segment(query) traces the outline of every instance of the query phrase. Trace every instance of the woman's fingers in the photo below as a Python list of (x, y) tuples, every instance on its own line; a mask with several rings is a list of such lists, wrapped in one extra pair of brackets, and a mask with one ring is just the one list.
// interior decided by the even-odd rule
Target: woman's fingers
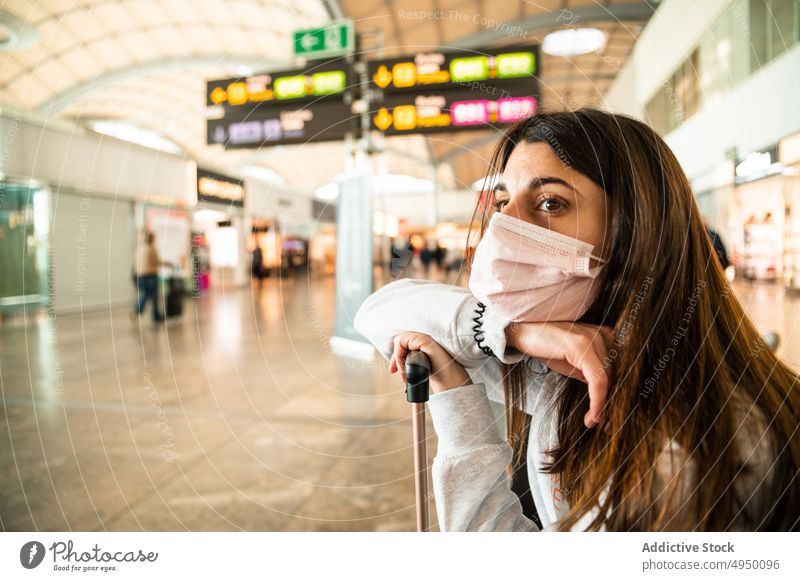
[(584, 374), (587, 378), (590, 406), (589, 411), (585, 414), (584, 421), (585, 425), (590, 428), (594, 427), (599, 423), (600, 415), (606, 400), (608, 389), (608, 378), (605, 370), (600, 361), (589, 357), (589, 361), (584, 368)]
[[(589, 410), (584, 417), (584, 424), (591, 429), (597, 425), (606, 400), (609, 387), (609, 374), (603, 363), (607, 355), (609, 343), (613, 337), (612, 329), (597, 326), (553, 323), (536, 326), (527, 350), (528, 354), (545, 359), (554, 371), (587, 383), (589, 399)], [(394, 348), (389, 371), (399, 372), (405, 383), (405, 361), (409, 352), (419, 350), (427, 354), (431, 360), (433, 377), (440, 376), (445, 389), (469, 382), (469, 375), (429, 336), (419, 333), (399, 333), (394, 339)]]
[(431, 337), (421, 333), (405, 332), (397, 335), (394, 339), (394, 349), (391, 368), (398, 369), (404, 382), (406, 381), (405, 372), (405, 361), (410, 351), (421, 351), (427, 355), (431, 364), (431, 387), (434, 393), (470, 383), (470, 377), (463, 367), (454, 360), (450, 354)]
[(608, 374), (603, 364), (607, 351), (606, 345), (603, 339), (598, 337), (593, 338), (585, 337), (577, 342), (576, 350), (571, 354), (571, 363), (581, 370), (588, 384), (589, 410), (584, 417), (584, 423), (589, 428), (593, 428), (599, 423), (600, 415), (606, 400), (609, 384)]
[(582, 371), (563, 359), (553, 359), (546, 361), (546, 365), (552, 370), (562, 375), (574, 378), (586, 383), (586, 379)]
[(394, 341), (395, 347), (393, 355), (394, 365), (400, 373), (403, 382), (406, 382), (405, 369), (405, 363), (409, 352), (418, 350), (423, 352), (432, 357), (431, 346), (433, 340), (425, 334), (406, 332), (396, 336)]
[(405, 360), (409, 350), (408, 344), (409, 334), (403, 333), (394, 338), (394, 346), (393, 359), (395, 367), (400, 373), (403, 382), (406, 382), (405, 371)]
[(587, 384), (590, 403), (589, 410), (585, 415), (584, 422), (587, 427), (594, 427), (598, 421), (607, 397), (610, 371), (604, 365), (609, 348), (614, 339), (614, 330), (610, 327), (576, 323), (555, 322), (551, 323), (520, 323), (513, 327), (510, 335), (516, 348), (530, 356), (546, 361), (549, 367), (558, 373), (581, 380)]

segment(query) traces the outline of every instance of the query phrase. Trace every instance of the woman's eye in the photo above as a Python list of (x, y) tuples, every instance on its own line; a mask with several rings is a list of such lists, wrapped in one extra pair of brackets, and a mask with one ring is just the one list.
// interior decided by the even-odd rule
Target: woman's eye
[(537, 208), (539, 210), (550, 213), (559, 211), (565, 208), (563, 203), (559, 200), (555, 198), (544, 198), (539, 204)]
[(507, 199), (502, 199), (500, 200), (496, 200), (494, 203), (494, 207), (499, 211), (501, 210), (508, 204), (509, 200)]

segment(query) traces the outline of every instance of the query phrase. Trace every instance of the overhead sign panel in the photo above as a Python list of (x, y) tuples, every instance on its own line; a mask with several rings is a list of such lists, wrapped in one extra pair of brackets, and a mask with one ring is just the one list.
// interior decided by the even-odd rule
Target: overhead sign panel
[(355, 134), (358, 129), (357, 117), (352, 114), (349, 107), (341, 103), (324, 102), (304, 107), (267, 107), (256, 110), (243, 119), (226, 118), (207, 121), (207, 144), (223, 144), (226, 149), (252, 148), (264, 146), (342, 140), (348, 132)]
[(245, 202), (245, 189), (242, 180), (198, 168), (197, 173), (197, 183), (198, 201), (204, 201), (227, 204), (235, 206), (243, 207)]
[[(537, 46), (454, 52), (427, 51), (404, 57), (367, 63), (371, 93), (362, 92), (368, 87), (358, 85), (352, 64), (341, 60), (316, 63), (303, 70), (293, 70), (208, 82), (207, 104), (223, 108), (224, 118), (208, 121), (208, 144), (222, 144), (226, 148), (254, 148), (262, 146), (340, 140), (349, 135), (361, 137), (360, 116), (352, 113), (350, 103), (357, 99), (369, 97), (371, 129), (391, 135), (469, 130), (510, 124), (535, 113), (539, 96), (539, 52)], [(341, 36), (347, 29), (336, 26), (298, 32), (294, 40), (309, 49), (328, 43), (320, 35), (324, 29), (337, 30)]]
[(349, 69), (345, 63), (327, 62), (311, 65), (303, 70), (293, 70), (260, 74), (242, 77), (211, 81), (207, 83), (207, 106), (221, 105), (227, 108), (235, 108), (262, 104), (310, 101), (332, 98), (341, 99), (350, 84)]
[(444, 91), (437, 93), (426, 93), (422, 95), (403, 97), (397, 96), (374, 105), (371, 114), (372, 128), (390, 135), (483, 129), (492, 126), (499, 126), (513, 123), (534, 114), (537, 106), (536, 98), (529, 95), (515, 96), (508, 94), (501, 97), (488, 98), (469, 92)]
[(479, 51), (445, 52), (422, 52), (406, 57), (367, 63), (371, 88), (382, 90), (386, 94), (417, 92), (429, 90), (439, 91), (458, 87), (466, 83), (485, 82), (498, 86), (502, 86), (527, 81), (534, 82), (538, 73), (538, 46)]
[(325, 58), (348, 55), (354, 52), (355, 39), (353, 22), (349, 20), (335, 22), (323, 27), (298, 30), (293, 32), (293, 47), (295, 56), (310, 58)]

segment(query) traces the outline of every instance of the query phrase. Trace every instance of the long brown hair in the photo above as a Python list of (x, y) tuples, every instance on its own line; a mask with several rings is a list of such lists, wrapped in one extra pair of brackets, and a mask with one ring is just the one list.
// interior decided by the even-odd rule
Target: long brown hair
[[(599, 278), (596, 299), (580, 322), (614, 327), (617, 334), (606, 361), (612, 380), (600, 426), (589, 431), (582, 422), (589, 405), (585, 383), (554, 375), (547, 388), (553, 392), (552, 409), (557, 415), (558, 446), (547, 469), (557, 475), (570, 509), (558, 524), (568, 530), (593, 509), (598, 512), (588, 529), (625, 530), (725, 530), (743, 523), (751, 530), (797, 530), (800, 517), (800, 453), (798, 377), (767, 348), (730, 287), (712, 245), (685, 174), (668, 146), (652, 129), (637, 120), (592, 109), (568, 112), (540, 113), (506, 130), (491, 159), (487, 181), (502, 173), (515, 146), (522, 142), (548, 144), (565, 164), (596, 182), (607, 195), (609, 239), (605, 255), (608, 261)], [(745, 421), (760, 419), (770, 454), (771, 471), (767, 508), (751, 516), (744, 508), (749, 501), (732, 483), (749, 471), (734, 442), (745, 429)], [(523, 363), (504, 367), (507, 431), (517, 462), (525, 455), (527, 417), (523, 410), (528, 380)], [(671, 441), (683, 452), (666, 478), (657, 467)], [(476, 209), (473, 224), (480, 218), (481, 235), (494, 205), (484, 198)]]

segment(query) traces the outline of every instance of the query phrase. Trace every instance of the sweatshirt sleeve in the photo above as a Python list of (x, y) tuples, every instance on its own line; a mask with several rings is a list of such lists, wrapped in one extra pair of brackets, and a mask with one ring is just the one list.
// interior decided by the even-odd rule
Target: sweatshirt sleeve
[[(401, 279), (388, 284), (371, 295), (361, 306), (354, 319), (354, 327), (362, 335), (388, 360), (393, 350), (393, 339), (399, 333), (405, 331), (419, 332), (429, 335), (441, 345), (460, 363), (468, 369), (485, 367), (488, 358), (475, 343), (473, 326), (477, 301), (466, 288), (426, 280), (412, 279)], [(514, 363), (523, 359), (525, 355), (506, 345), (505, 330), (506, 323), (487, 312), (483, 317), (482, 328), (485, 338), (484, 342), (503, 363)]]
[(438, 439), (438, 450), (432, 466), (432, 480), (440, 531), (537, 531), (536, 523), (524, 516), (518, 496), (511, 490), (505, 469), (512, 459), (512, 449), (501, 436), (490, 407), (484, 386), (478, 383), (430, 395), (428, 404)]

